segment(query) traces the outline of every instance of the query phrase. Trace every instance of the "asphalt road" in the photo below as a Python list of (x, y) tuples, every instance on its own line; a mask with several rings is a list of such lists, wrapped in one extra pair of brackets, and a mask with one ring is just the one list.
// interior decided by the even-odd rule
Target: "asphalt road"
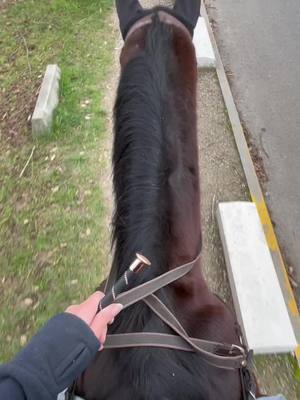
[(296, 277), (300, 282), (300, 0), (283, 0), (210, 0), (206, 2), (210, 18), (216, 21), (214, 28), (225, 69), (230, 72), (230, 80), (235, 100), (242, 119), (262, 157), (268, 180), (263, 186), (269, 208), (275, 225), (275, 229), (288, 266), (295, 270)]

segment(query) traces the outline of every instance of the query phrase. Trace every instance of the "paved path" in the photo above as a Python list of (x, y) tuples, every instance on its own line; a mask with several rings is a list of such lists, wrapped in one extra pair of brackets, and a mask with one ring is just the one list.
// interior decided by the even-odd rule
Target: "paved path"
[(209, 16), (215, 20), (215, 31), (218, 44), (225, 67), (230, 73), (230, 79), (235, 99), (243, 121), (251, 135), (262, 157), (268, 180), (264, 185), (267, 201), (279, 240), (288, 265), (295, 269), (299, 281), (300, 279), (300, 124), (300, 48), (299, 44), (300, 32), (300, 2), (296, 0), (285, 2), (278, 0), (253, 0), (249, 1), (235, 0), (207, 0)]

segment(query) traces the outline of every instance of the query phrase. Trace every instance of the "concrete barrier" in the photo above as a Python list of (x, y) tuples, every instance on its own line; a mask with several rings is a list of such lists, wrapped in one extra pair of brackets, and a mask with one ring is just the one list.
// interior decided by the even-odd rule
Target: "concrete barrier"
[(259, 215), (255, 204), (250, 202), (219, 203), (217, 215), (219, 227), (233, 299), (238, 320), (242, 328), (245, 339), (249, 347), (257, 354), (280, 353), (293, 351), (297, 348), (297, 343), (287, 310), (272, 259), (260, 221)]
[(57, 65), (48, 65), (46, 70), (39, 94), (33, 115), (31, 120), (32, 128), (32, 135), (40, 135), (49, 132), (51, 129), (54, 109), (57, 107), (59, 99), (59, 83), (61, 71)]
[(194, 33), (193, 43), (195, 47), (196, 53), (197, 63), (199, 68), (213, 69), (216, 68), (216, 60), (212, 44), (209, 35), (205, 20), (203, 17), (199, 17)]

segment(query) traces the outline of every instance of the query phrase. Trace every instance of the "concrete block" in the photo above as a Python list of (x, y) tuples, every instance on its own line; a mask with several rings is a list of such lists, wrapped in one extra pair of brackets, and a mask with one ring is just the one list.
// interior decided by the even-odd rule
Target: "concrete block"
[(39, 94), (33, 115), (31, 121), (32, 127), (32, 131), (33, 135), (39, 135), (47, 132), (51, 129), (53, 117), (54, 110), (58, 104), (59, 98), (59, 83), (61, 71), (57, 65), (48, 65), (46, 70)]
[(196, 27), (194, 31), (194, 35), (193, 42), (195, 47), (196, 53), (197, 63), (199, 68), (216, 68), (216, 60), (212, 44), (209, 35), (205, 20), (203, 17), (199, 17)]
[(219, 227), (234, 304), (238, 320), (242, 328), (244, 336), (249, 348), (253, 349), (255, 354), (278, 353), (294, 351), (297, 346), (297, 343), (284, 300), (265, 236), (255, 204), (248, 202), (219, 203), (217, 215)]

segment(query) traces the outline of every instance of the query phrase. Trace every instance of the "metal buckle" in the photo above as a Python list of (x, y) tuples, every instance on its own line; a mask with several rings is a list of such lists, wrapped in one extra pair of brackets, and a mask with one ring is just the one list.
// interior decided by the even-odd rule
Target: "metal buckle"
[(232, 354), (234, 350), (238, 350), (241, 354), (243, 357), (243, 361), (241, 362), (241, 366), (244, 367), (248, 366), (247, 365), (247, 356), (245, 348), (237, 345), (236, 344), (232, 344), (231, 347), (230, 354)]
[(232, 343), (230, 352), (231, 354), (234, 350), (238, 350), (244, 357), (246, 359), (247, 357), (245, 349), (241, 346), (235, 345), (237, 344), (233, 344)]

